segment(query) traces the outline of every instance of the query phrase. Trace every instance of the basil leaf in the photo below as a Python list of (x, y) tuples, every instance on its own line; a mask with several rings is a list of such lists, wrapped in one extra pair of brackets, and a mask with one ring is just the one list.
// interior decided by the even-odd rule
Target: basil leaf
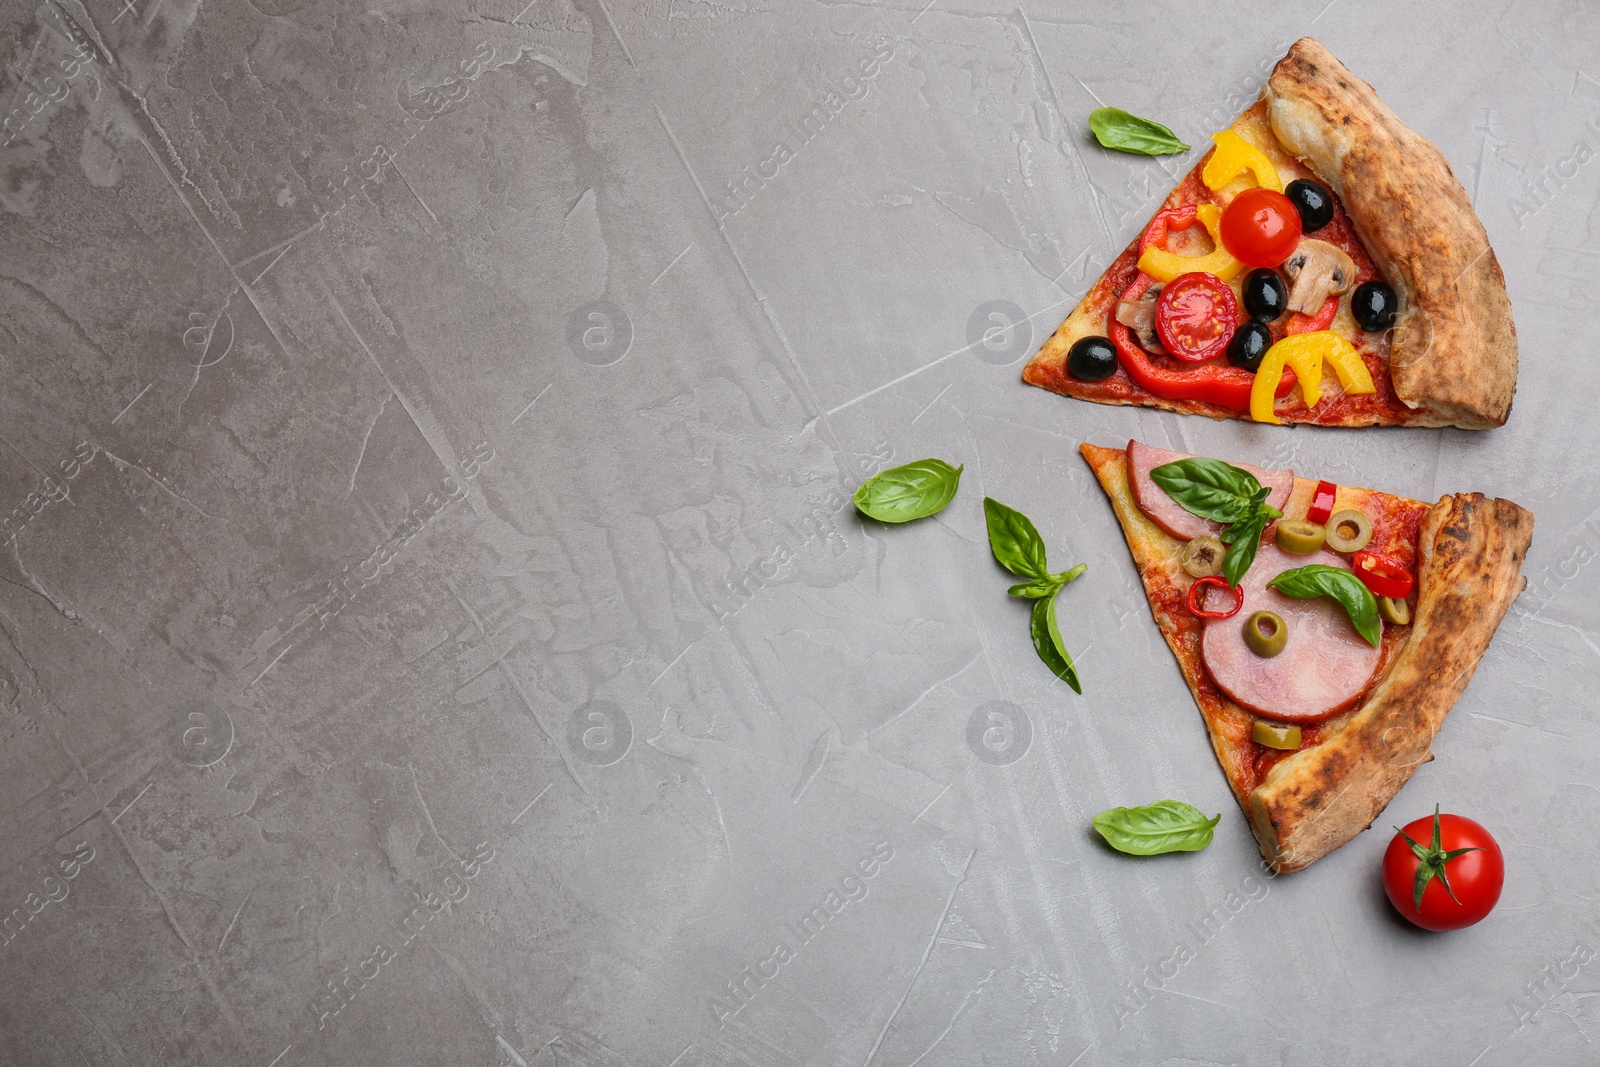
[(1284, 571), (1270, 581), (1267, 586), (1290, 596), (1304, 599), (1327, 595), (1335, 599), (1344, 609), (1358, 633), (1376, 648), (1381, 642), (1381, 624), (1374, 595), (1352, 571), (1317, 563)]
[(883, 471), (864, 482), (854, 494), (854, 503), (858, 510), (869, 517), (885, 523), (899, 523), (933, 515), (947, 506), (956, 494), (963, 467), (954, 468), (942, 460), (930, 457)]
[(1243, 528), (1252, 524), (1264, 526), (1265, 522), (1281, 516), (1281, 512), (1265, 503), (1266, 497), (1270, 494), (1270, 490), (1264, 487), (1250, 497), (1242, 515), (1218, 535), (1221, 540), (1230, 544), (1241, 538)]
[(1181, 851), (1199, 851), (1210, 844), (1221, 814), (1209, 819), (1189, 803), (1167, 799), (1140, 808), (1115, 807), (1094, 816), (1093, 826), (1113, 848), (1128, 854), (1146, 856)]
[(1255, 510), (1245, 519), (1231, 525), (1221, 533), (1221, 539), (1230, 545), (1222, 565), (1222, 575), (1231, 587), (1237, 587), (1254, 560), (1265, 528), (1272, 520), (1281, 517), (1281, 511), (1256, 500), (1253, 504)]
[(1248, 472), (1219, 460), (1194, 457), (1160, 465), (1152, 469), (1151, 477), (1173, 500), (1186, 510), (1200, 517), (1223, 523), (1232, 523), (1248, 515), (1254, 498), (1260, 492), (1262, 501), (1270, 493)]
[(1055, 610), (1055, 598), (1053, 594), (1035, 601), (1030, 618), (1030, 632), (1036, 651), (1041, 659), (1057, 677), (1064, 681), (1077, 693), (1081, 695), (1082, 689), (1074, 666), (1059, 631)]
[(1088, 565), (1080, 564), (1060, 574), (1048, 573), (1045, 546), (1032, 522), (1023, 514), (991, 498), (984, 497), (986, 522), (992, 551), (997, 561), (1011, 573), (1032, 580), (1010, 587), (1008, 594), (1034, 600), (1030, 616), (1030, 634), (1037, 654), (1058, 678), (1064, 681), (1077, 693), (1082, 694), (1081, 684), (1060, 632), (1056, 617), (1055, 600), (1059, 590), (1085, 572)]
[(1144, 155), (1164, 155), (1188, 150), (1189, 146), (1181, 142), (1171, 130), (1164, 125), (1131, 114), (1119, 108), (1100, 107), (1089, 114), (1089, 125), (1099, 143), (1109, 149)]
[(986, 521), (991, 550), (996, 560), (1009, 572), (1023, 578), (1039, 579), (1048, 577), (1045, 546), (1032, 522), (1023, 514), (991, 498), (985, 497), (984, 504)]

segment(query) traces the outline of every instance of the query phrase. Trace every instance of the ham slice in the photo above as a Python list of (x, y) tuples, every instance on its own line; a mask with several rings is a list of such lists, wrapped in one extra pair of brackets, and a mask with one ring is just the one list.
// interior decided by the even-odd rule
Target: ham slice
[[(1204, 663), (1220, 690), (1237, 704), (1274, 720), (1292, 723), (1318, 722), (1354, 704), (1363, 695), (1378, 667), (1382, 650), (1367, 643), (1354, 629), (1343, 609), (1330, 598), (1296, 599), (1267, 588), (1267, 583), (1283, 571), (1315, 563), (1344, 568), (1344, 560), (1326, 549), (1310, 555), (1292, 555), (1269, 543), (1263, 545), (1239, 587), (1244, 599), (1240, 611), (1228, 619), (1207, 621), (1200, 646)], [(1283, 618), (1289, 636), (1282, 652), (1266, 659), (1253, 652), (1243, 638), (1243, 624), (1255, 611), (1272, 611)], [(1222, 594), (1208, 590), (1207, 596), (1221, 602)]]
[[(1223, 525), (1197, 516), (1184, 509), (1153, 481), (1149, 473), (1156, 467), (1166, 463), (1196, 457), (1131, 441), (1127, 449), (1128, 469), (1132, 495), (1142, 512), (1170, 535), (1186, 541), (1202, 536), (1217, 536)], [(1292, 491), (1294, 482), (1294, 472), (1286, 470), (1266, 470), (1245, 464), (1231, 464), (1252, 474), (1262, 485), (1271, 489), (1267, 502), (1281, 511)]]

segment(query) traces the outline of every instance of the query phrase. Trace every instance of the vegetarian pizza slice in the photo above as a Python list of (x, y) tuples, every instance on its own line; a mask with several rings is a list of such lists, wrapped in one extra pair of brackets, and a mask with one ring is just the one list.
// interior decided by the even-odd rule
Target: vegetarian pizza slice
[(1023, 380), (1065, 395), (1103, 403), (1140, 405), (1216, 417), (1327, 425), (1500, 426), (1509, 414), (1518, 369), (1515, 330), (1503, 274), (1469, 198), (1436, 146), (1402, 124), (1369, 87), (1312, 38), (1302, 38), (1275, 67), (1259, 101), (1213, 138), (1215, 146), (1173, 191), (1139, 237), (1122, 253), (1026, 367)]
[(1474, 493), (1445, 496), (1437, 504), (1159, 449), (1134, 441), (1124, 449), (1081, 446), (1121, 523), (1155, 617), (1204, 718), (1215, 753), (1270, 865), (1281, 874), (1302, 869), (1366, 829), (1423, 761), (1447, 713), (1467, 684), (1502, 617), (1526, 583), (1519, 570), (1531, 538), (1534, 517), (1516, 504)]

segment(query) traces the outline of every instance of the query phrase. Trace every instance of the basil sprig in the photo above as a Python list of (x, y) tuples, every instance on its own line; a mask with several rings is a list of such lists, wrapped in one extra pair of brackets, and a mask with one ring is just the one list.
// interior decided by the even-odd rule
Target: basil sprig
[(1114, 807), (1094, 816), (1093, 826), (1112, 847), (1127, 854), (1146, 856), (1182, 851), (1200, 851), (1210, 844), (1221, 814), (1207, 819), (1200, 810), (1187, 803), (1170, 799), (1139, 807)]
[(1011, 586), (1008, 590), (1009, 595), (1030, 599), (1040, 599), (1049, 598), (1063, 586), (1081, 575), (1086, 570), (1087, 564), (1080, 564), (1070, 570), (1059, 574), (1050, 574), (1032, 581)]
[(1154, 155), (1170, 154), (1187, 150), (1190, 146), (1181, 142), (1168, 127), (1118, 108), (1102, 107), (1091, 112), (1089, 119), (1090, 128), (1101, 145), (1106, 148), (1135, 154)]
[(992, 553), (998, 562), (1010, 573), (1029, 580), (1010, 587), (1009, 595), (1032, 599), (1034, 603), (1030, 618), (1030, 634), (1037, 653), (1042, 661), (1077, 693), (1082, 694), (1081, 684), (1060, 632), (1056, 614), (1055, 601), (1060, 589), (1084, 573), (1087, 564), (1080, 564), (1064, 572), (1053, 574), (1048, 571), (1045, 546), (1033, 523), (1023, 514), (991, 498), (985, 497), (984, 504), (987, 529)]
[(1288, 596), (1305, 599), (1329, 595), (1344, 608), (1357, 632), (1375, 648), (1381, 643), (1381, 624), (1374, 595), (1352, 571), (1328, 565), (1312, 564), (1284, 571), (1269, 581), (1268, 586)]
[(1236, 587), (1253, 562), (1265, 527), (1272, 521), (1281, 517), (1281, 511), (1264, 503), (1271, 490), (1264, 487), (1250, 501), (1250, 509), (1244, 518), (1229, 525), (1219, 536), (1229, 547), (1223, 561), (1222, 574), (1230, 586)]
[(883, 471), (864, 482), (853, 495), (854, 503), (858, 510), (869, 517), (885, 523), (900, 523), (933, 515), (949, 504), (956, 494), (963, 467), (952, 467), (945, 461), (930, 457)]
[(1216, 459), (1193, 457), (1160, 465), (1151, 470), (1151, 478), (1182, 508), (1200, 517), (1227, 525), (1219, 538), (1229, 546), (1223, 562), (1222, 575), (1231, 587), (1236, 587), (1254, 560), (1261, 536), (1268, 523), (1283, 516), (1281, 511), (1265, 503), (1272, 492), (1248, 472)]

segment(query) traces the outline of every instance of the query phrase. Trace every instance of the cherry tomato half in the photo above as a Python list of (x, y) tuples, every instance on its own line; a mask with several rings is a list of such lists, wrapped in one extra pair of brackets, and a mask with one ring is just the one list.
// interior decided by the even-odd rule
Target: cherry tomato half
[(1223, 353), (1231, 339), (1240, 319), (1238, 304), (1231, 288), (1215, 275), (1203, 272), (1191, 272), (1180, 275), (1164, 287), (1156, 301), (1155, 326), (1162, 343), (1175, 358), (1187, 362), (1202, 362)]
[(1240, 192), (1224, 209), (1220, 224), (1220, 236), (1227, 251), (1240, 261), (1254, 267), (1274, 267), (1284, 262), (1296, 248), (1302, 235), (1302, 221), (1292, 203), (1284, 194), (1268, 189), (1257, 187)]
[(1434, 815), (1409, 822), (1390, 842), (1382, 861), (1382, 876), (1386, 892), (1393, 906), (1410, 922), (1429, 931), (1449, 931), (1473, 925), (1488, 915), (1499, 899), (1504, 883), (1504, 858), (1498, 844), (1484, 827), (1469, 818), (1439, 813), (1437, 807)]

